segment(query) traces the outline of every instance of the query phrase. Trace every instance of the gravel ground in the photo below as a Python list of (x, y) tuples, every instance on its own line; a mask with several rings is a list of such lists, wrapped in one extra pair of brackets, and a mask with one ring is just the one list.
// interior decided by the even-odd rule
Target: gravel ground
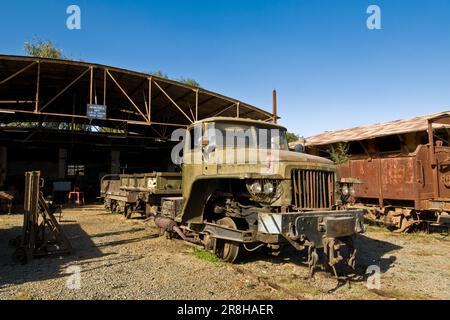
[[(168, 240), (164, 237), (159, 237), (157, 229), (139, 219), (126, 220), (120, 215), (107, 214), (100, 206), (88, 206), (81, 209), (66, 209), (61, 223), (75, 250), (71, 256), (36, 259), (26, 265), (20, 265), (11, 260), (13, 249), (8, 246), (8, 241), (21, 233), (22, 215), (0, 216), (0, 299), (309, 299), (450, 299), (450, 240), (439, 235), (413, 234), (392, 234), (380, 228), (371, 227), (358, 241), (358, 268), (359, 280), (349, 281), (338, 281), (328, 273), (319, 271), (313, 280), (306, 279), (308, 271), (305, 265), (306, 256), (293, 250), (284, 250), (277, 258), (258, 253), (245, 257), (236, 265), (217, 263), (201, 259), (194, 255), (194, 248), (178, 240)], [(365, 272), (368, 265), (378, 265), (381, 270), (381, 287), (374, 290), (367, 290)], [(79, 267), (81, 272), (81, 289), (67, 289), (70, 267)]]
[[(359, 237), (357, 243), (358, 254), (356, 275), (350, 274), (351, 281), (338, 281), (327, 272), (317, 272), (313, 280), (307, 280), (306, 256), (300, 254), (294, 250), (286, 250), (276, 258), (268, 258), (261, 255), (252, 257), (252, 261), (243, 263), (241, 267), (254, 272), (259, 276), (281, 285), (290, 291), (306, 299), (450, 299), (450, 239), (446, 236), (435, 234), (416, 233), (410, 234), (397, 234), (378, 227), (368, 226), (367, 232)], [(368, 267), (374, 265), (380, 268), (381, 274), (379, 280), (380, 286), (369, 290), (368, 283), (373, 284), (373, 277), (367, 278), (371, 275), (366, 273)], [(262, 298), (271, 298), (263, 294)]]

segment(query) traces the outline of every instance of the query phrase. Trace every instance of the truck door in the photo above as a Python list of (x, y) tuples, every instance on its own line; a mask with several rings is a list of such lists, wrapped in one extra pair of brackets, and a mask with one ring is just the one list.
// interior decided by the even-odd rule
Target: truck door
[(216, 133), (214, 123), (204, 123), (202, 133), (201, 149), (202, 147), (202, 163), (203, 161), (202, 170), (202, 174), (205, 175), (217, 174), (217, 166), (216, 151), (217, 143), (216, 138), (217, 140)]

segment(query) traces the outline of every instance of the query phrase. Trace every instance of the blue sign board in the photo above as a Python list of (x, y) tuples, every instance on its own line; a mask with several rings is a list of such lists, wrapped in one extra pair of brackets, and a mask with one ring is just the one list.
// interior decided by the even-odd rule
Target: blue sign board
[(92, 104), (88, 104), (87, 107), (87, 117), (91, 119), (106, 119), (107, 116), (106, 111), (107, 110), (106, 105), (100, 105)]

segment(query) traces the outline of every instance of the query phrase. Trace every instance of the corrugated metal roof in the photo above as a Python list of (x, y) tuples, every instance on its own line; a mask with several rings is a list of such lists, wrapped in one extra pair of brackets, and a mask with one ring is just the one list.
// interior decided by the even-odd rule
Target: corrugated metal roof
[[(391, 122), (380, 123), (358, 127), (335, 131), (327, 131), (317, 135), (306, 138), (306, 146), (310, 146), (325, 145), (340, 142), (344, 142), (357, 141), (398, 134), (402, 134), (412, 132), (427, 131), (427, 119), (434, 118), (443, 115), (450, 115), (450, 111), (446, 111), (437, 113), (406, 119), (390, 121)], [(435, 125), (435, 127), (443, 127), (443, 125)]]
[[(144, 73), (88, 62), (7, 55), (0, 54), (0, 110), (3, 120), (9, 117), (16, 121), (26, 120), (33, 121), (37, 118), (45, 116), (48, 122), (52, 118), (60, 120), (64, 117), (73, 121), (89, 122), (86, 112), (86, 105), (98, 101), (108, 107), (106, 120), (95, 119), (94, 121), (105, 123), (109, 121), (115, 125), (126, 120), (129, 125), (144, 125), (143, 130), (150, 125), (171, 125), (183, 127), (197, 120), (219, 115), (268, 121), (272, 120), (272, 114), (247, 103), (201, 88)], [(39, 78), (39, 87), (36, 84)], [(38, 96), (38, 102), (34, 101)], [(39, 107), (36, 113), (37, 104)]]

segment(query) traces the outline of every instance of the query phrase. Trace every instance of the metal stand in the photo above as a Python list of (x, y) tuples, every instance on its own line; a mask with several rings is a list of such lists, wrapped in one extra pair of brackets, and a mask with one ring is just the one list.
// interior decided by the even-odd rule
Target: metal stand
[(2, 191), (0, 191), (0, 201), (5, 201), (7, 204), (8, 211), (8, 215), (12, 214), (11, 213), (12, 205), (13, 197), (14, 199), (13, 195), (10, 194), (6, 192)]
[(41, 179), (39, 171), (25, 172), (26, 182), (25, 181), (24, 220), (22, 235), (16, 242), (17, 246), (14, 256), (17, 260), (23, 263), (27, 263), (36, 256), (43, 256), (55, 254), (67, 254), (71, 252), (72, 248), (70, 243), (45, 200), (40, 190), (43, 186), (43, 179)]

